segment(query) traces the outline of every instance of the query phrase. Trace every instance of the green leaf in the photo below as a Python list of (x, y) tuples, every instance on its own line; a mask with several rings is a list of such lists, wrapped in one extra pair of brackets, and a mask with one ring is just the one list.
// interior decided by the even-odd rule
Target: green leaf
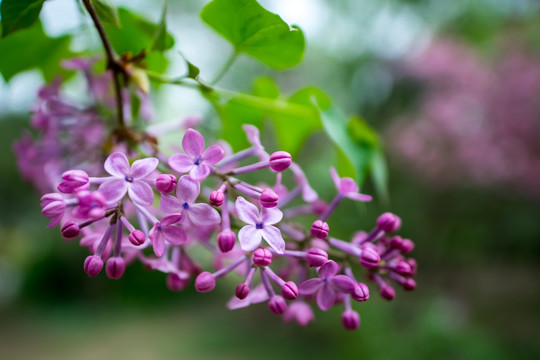
[(201, 19), (235, 46), (235, 53), (245, 53), (255, 58), (264, 64), (276, 69), (283, 69), (297, 65), (302, 59), (304, 53), (305, 43), (303, 32), (297, 27), (291, 27), (278, 16), (266, 10), (254, 0), (214, 0), (205, 6), (201, 13)]
[(45, 0), (2, 0), (0, 6), (0, 13), (2, 21), (2, 38), (18, 30), (27, 28), (33, 25), (38, 20), (41, 9)]
[(378, 148), (374, 155), (372, 159), (371, 168), (371, 178), (375, 187), (377, 193), (383, 201), (388, 201), (389, 196), (388, 193), (388, 167), (382, 149)]
[(272, 99), (276, 99), (280, 96), (280, 91), (278, 86), (273, 78), (269, 77), (260, 77), (255, 80), (254, 85), (254, 94), (258, 96)]
[(118, 11), (112, 0), (92, 0), (93, 4), (100, 19), (105, 22), (112, 24), (118, 28), (121, 28), (120, 17), (119, 19)]
[(332, 105), (325, 108), (319, 105), (321, 118), (325, 131), (341, 153), (338, 163), (341, 163), (340, 172), (343, 175), (354, 177), (361, 186), (364, 183), (373, 163), (373, 159), (376, 154), (378, 147), (378, 142), (376, 134), (363, 119), (356, 117), (350, 120), (336, 107)]
[(168, 40), (167, 35), (168, 37), (166, 21), (167, 7), (166, 2), (164, 4), (161, 17), (160, 22), (157, 27), (153, 42), (151, 49), (159, 51), (164, 51), (168, 49)]
[(32, 69), (39, 69), (44, 76), (45, 80), (49, 81), (55, 76), (63, 71), (59, 65), (62, 60), (73, 56), (69, 48), (71, 39), (68, 35), (56, 38), (48, 37), (44, 32), (39, 22), (32, 27), (17, 32), (4, 39), (0, 39), (0, 73), (5, 81), (9, 81), (12, 77), (21, 72)]
[[(130, 52), (136, 54), (143, 50), (150, 51), (154, 43), (155, 36), (158, 32), (158, 25), (154, 24), (143, 18), (123, 8), (119, 8), (118, 13), (122, 29), (117, 28), (111, 24), (104, 24), (105, 29), (114, 49), (120, 54)], [(166, 32), (164, 50), (170, 49), (174, 44), (174, 37)]]

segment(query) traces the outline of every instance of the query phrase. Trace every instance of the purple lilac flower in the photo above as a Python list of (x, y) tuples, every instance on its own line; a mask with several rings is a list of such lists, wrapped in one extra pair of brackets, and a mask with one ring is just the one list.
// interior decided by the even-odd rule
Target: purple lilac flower
[(278, 223), (283, 218), (283, 213), (279, 210), (275, 208), (265, 208), (264, 206), (260, 212), (255, 205), (249, 202), (242, 197), (238, 197), (236, 201), (236, 211), (239, 219), (248, 224), (240, 229), (238, 236), (242, 250), (247, 251), (254, 251), (260, 244), (263, 237), (273, 250), (274, 249), (277, 253), (283, 253), (285, 249), (285, 242), (279, 229), (273, 225)]
[(316, 278), (307, 280), (299, 286), (299, 293), (302, 295), (311, 295), (316, 294), (316, 302), (320, 309), (324, 311), (329, 310), (333, 305), (336, 300), (337, 293), (351, 294), (355, 289), (356, 283), (348, 277), (344, 275), (337, 275), (340, 266), (335, 262), (330, 260), (319, 268), (318, 273), (320, 278), (316, 279)]
[(187, 237), (184, 229), (178, 225), (182, 218), (182, 214), (172, 214), (166, 216), (159, 222), (155, 223), (151, 230), (150, 229), (149, 237), (153, 245), (154, 253), (159, 257), (163, 255), (165, 248), (165, 241), (172, 245), (183, 245), (186, 241)]
[(127, 158), (123, 153), (115, 152), (108, 157), (104, 164), (105, 171), (111, 175), (109, 179), (100, 185), (99, 190), (106, 199), (110, 202), (118, 201), (127, 193), (132, 201), (140, 205), (150, 205), (153, 201), (153, 191), (147, 181), (158, 165), (158, 159), (154, 158), (149, 158), (137, 160), (130, 166)]
[(200, 186), (199, 182), (195, 181), (189, 176), (182, 176), (179, 180), (176, 189), (176, 196), (162, 194), (160, 208), (165, 213), (181, 213), (192, 223), (197, 226), (210, 226), (219, 224), (221, 220), (219, 213), (209, 205), (205, 203), (195, 203), (200, 193)]
[(189, 172), (190, 177), (196, 181), (202, 181), (212, 172), (212, 166), (219, 162), (223, 158), (224, 152), (222, 148), (217, 145), (213, 145), (205, 150), (205, 143), (204, 139), (200, 133), (192, 129), (188, 129), (185, 134), (182, 141), (182, 146), (185, 154), (174, 154), (169, 159), (169, 164), (171, 168), (179, 173), (185, 173)]

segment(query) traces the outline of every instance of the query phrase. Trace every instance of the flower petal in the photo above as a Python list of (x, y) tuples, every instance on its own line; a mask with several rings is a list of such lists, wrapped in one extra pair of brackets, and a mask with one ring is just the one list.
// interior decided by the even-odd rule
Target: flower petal
[(312, 278), (314, 279), (309, 279), (305, 281), (298, 287), (299, 293), (299, 294), (304, 295), (309, 295), (313, 294), (320, 288), (323, 283), (323, 281), (319, 278)]
[(181, 227), (177, 225), (164, 226), (162, 232), (164, 239), (168, 242), (173, 245), (182, 245), (186, 243), (187, 237), (185, 230)]
[(277, 227), (271, 226), (265, 226), (260, 231), (263, 237), (270, 246), (279, 254), (283, 254), (285, 247), (285, 242), (282, 236), (280, 231)]
[(330, 309), (333, 305), (336, 299), (336, 295), (335, 291), (332, 287), (327, 284), (324, 284), (320, 290), (318, 291), (316, 299), (317, 304), (321, 310), (326, 311)]
[(176, 192), (176, 196), (179, 200), (181, 204), (187, 203), (189, 204), (193, 204), (199, 195), (200, 191), (200, 186), (199, 182), (195, 181), (189, 176), (185, 175), (180, 178), (177, 185)]
[(335, 276), (339, 270), (339, 266), (335, 261), (331, 260), (329, 260), (322, 265), (318, 271), (318, 273), (321, 279), (327, 278), (331, 278)]
[(293, 162), (290, 167), (295, 176), (295, 180), (300, 187), (301, 187), (302, 191), (303, 200), (307, 202), (312, 202), (318, 199), (318, 195), (309, 184), (307, 178), (302, 170), (299, 165)]
[(204, 139), (202, 135), (197, 131), (190, 128), (186, 132), (182, 140), (182, 144), (185, 154), (194, 159), (201, 155), (204, 149), (205, 145)]
[(339, 192), (343, 193), (344, 194), (357, 193), (359, 189), (357, 184), (353, 179), (348, 177), (343, 177), (345, 178), (341, 178), (340, 185), (339, 189), (338, 187)]
[(126, 193), (128, 189), (128, 183), (124, 179), (120, 179), (114, 178), (115, 179), (108, 180), (103, 183), (99, 186), (99, 191), (103, 196), (107, 202), (116, 202), (122, 198)]
[(160, 223), (161, 223), (162, 226), (168, 226), (179, 223), (183, 216), (181, 213), (174, 213), (163, 217), (163, 218)]
[(221, 218), (218, 212), (213, 208), (209, 205), (204, 203), (200, 203), (196, 204), (192, 204), (187, 212), (188, 217), (192, 223), (198, 226), (209, 226), (218, 224), (221, 222)]
[(253, 225), (246, 225), (239, 230), (238, 237), (240, 243), (241, 249), (245, 251), (252, 251), (256, 249), (260, 245), (261, 241), (261, 234), (260, 230)]
[(263, 207), (261, 211), (261, 213), (262, 223), (266, 225), (272, 225), (277, 223), (281, 221), (283, 217), (283, 214), (280, 210), (276, 208), (267, 208)]
[(237, 198), (235, 205), (236, 211), (239, 219), (248, 224), (255, 225), (259, 220), (259, 212), (256, 206), (246, 200), (241, 196)]
[(372, 197), (369, 195), (358, 193), (350, 193), (346, 195), (349, 198), (353, 200), (366, 202), (372, 200)]
[(333, 286), (340, 292), (349, 294), (354, 292), (355, 290), (356, 284), (352, 279), (347, 276), (343, 275), (336, 275), (331, 281)]
[(340, 189), (340, 186), (341, 180), (337, 172), (334, 167), (331, 167), (330, 170), (331, 177), (335, 185), (339, 192)]
[(176, 153), (178, 154), (174, 154), (170, 157), (169, 158), (168, 163), (171, 168), (178, 173), (182, 173), (181, 174), (189, 172), (195, 165), (194, 166), (194, 161), (189, 157), (183, 154), (182, 154)]
[(131, 200), (135, 203), (142, 205), (151, 205), (153, 201), (154, 195), (151, 187), (146, 182), (142, 181), (136, 181), (128, 185), (128, 193)]
[(128, 159), (123, 153), (119, 152), (115, 152), (110, 155), (106, 160), (104, 164), (105, 171), (111, 175), (116, 177), (123, 178), (128, 174), (130, 168)]
[(153, 247), (154, 252), (156, 256), (160, 257), (163, 255), (165, 247), (165, 241), (163, 237), (161, 232), (156, 229), (156, 225), (160, 223), (156, 223), (152, 228), (149, 233), (149, 239), (151, 240)]
[(134, 179), (141, 179), (145, 178), (153, 172), (157, 168), (159, 161), (157, 158), (147, 158), (134, 161), (131, 167), (130, 176)]
[(162, 194), (161, 197), (160, 206), (160, 210), (164, 213), (178, 213), (183, 211), (182, 203), (179, 199), (175, 197), (170, 195)]
[(210, 165), (213, 165), (217, 163), (222, 160), (225, 154), (224, 150), (218, 145), (212, 145), (202, 153), (201, 159), (205, 162)]
[(204, 163), (199, 164), (201, 165), (197, 165), (192, 168), (190, 172), (190, 177), (194, 180), (199, 182), (202, 181), (207, 178), (210, 173), (211, 173), (211, 169), (210, 166)]

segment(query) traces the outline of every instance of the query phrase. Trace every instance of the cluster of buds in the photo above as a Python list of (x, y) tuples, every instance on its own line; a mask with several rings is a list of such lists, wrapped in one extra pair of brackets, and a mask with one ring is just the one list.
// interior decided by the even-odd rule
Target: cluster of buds
[[(56, 192), (42, 196), (42, 214), (51, 219), (48, 227), (60, 226), (63, 237), (70, 240), (80, 236), (80, 244), (89, 249), (90, 254), (84, 262), (84, 271), (91, 277), (97, 276), (105, 268), (106, 275), (113, 279), (120, 279), (131, 262), (140, 261), (147, 267), (167, 274), (167, 286), (174, 291), (180, 291), (193, 281), (197, 291), (203, 293), (213, 291), (217, 280), (229, 275), (241, 278), (227, 307), (234, 309), (265, 302), (273, 313), (305, 325), (314, 319), (311, 301), (324, 311), (343, 304), (342, 323), (346, 329), (353, 330), (359, 328), (360, 316), (352, 307), (352, 300), (360, 302), (369, 300), (369, 289), (366, 283), (357, 281), (353, 269), (367, 268), (366, 282), (374, 282), (383, 298), (390, 300), (395, 297), (394, 283), (409, 291), (415, 288), (416, 261), (405, 257), (414, 247), (412, 241), (393, 235), (401, 226), (400, 218), (390, 213), (382, 213), (371, 233), (357, 232), (349, 242), (332, 237), (332, 230), (327, 222), (339, 204), (346, 199), (363, 202), (372, 200), (370, 196), (359, 193), (357, 184), (351, 178), (341, 178), (332, 167), (330, 173), (338, 192), (329, 204), (321, 201), (299, 165), (293, 162), (290, 153), (279, 151), (269, 154), (261, 144), (258, 129), (250, 125), (243, 125), (251, 147), (236, 153), (229, 152), (227, 146), (216, 144), (206, 148), (204, 137), (196, 130), (189, 128), (182, 139), (183, 152), (167, 156), (155, 150), (152, 157), (135, 157), (130, 161), (123, 151), (113, 152), (104, 162), (103, 171), (92, 176), (80, 169), (72, 169), (63, 173)], [(274, 185), (249, 183), (241, 179), (244, 173), (268, 171), (275, 177)], [(211, 269), (197, 258), (197, 248), (206, 249), (212, 256)], [(313, 220), (311, 227), (305, 228), (299, 218), (308, 216)], [(287, 186), (284, 177), (289, 171), (293, 177), (292, 186)], [(255, 162), (244, 165), (249, 158), (256, 158)]]

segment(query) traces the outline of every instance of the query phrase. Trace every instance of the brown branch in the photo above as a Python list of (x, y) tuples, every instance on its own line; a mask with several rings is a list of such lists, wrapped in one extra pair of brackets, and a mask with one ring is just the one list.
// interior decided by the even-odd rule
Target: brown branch
[(104, 28), (91, 1), (92, 0), (82, 0), (84, 6), (91, 17), (94, 24), (97, 30), (105, 51), (107, 60), (107, 69), (111, 70), (113, 74), (113, 80), (116, 99), (118, 130), (122, 131), (125, 129), (122, 92), (121, 89), (120, 76), (126, 72), (118, 59), (107, 36)]

